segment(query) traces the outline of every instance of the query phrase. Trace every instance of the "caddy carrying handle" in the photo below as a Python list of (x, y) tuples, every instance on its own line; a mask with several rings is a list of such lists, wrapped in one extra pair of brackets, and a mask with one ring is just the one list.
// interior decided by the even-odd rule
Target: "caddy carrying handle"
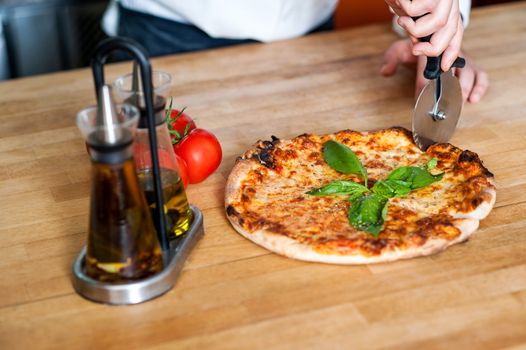
[[(441, 54), (436, 57), (427, 57), (426, 66), (423, 73), (425, 78), (430, 80), (437, 79), (443, 72), (441, 68), (442, 54)], [(465, 59), (461, 57), (457, 57), (451, 67), (459, 68), (463, 68), (465, 65)], [(433, 34), (417, 39), (421, 42), (430, 42), (431, 38)], [(420, 18), (424, 16), (410, 17), (416, 22)]]
[(132, 56), (135, 61), (140, 67), (147, 118), (147, 125), (150, 144), (150, 148), (153, 170), (153, 178), (155, 193), (155, 200), (156, 204), (154, 221), (161, 247), (163, 251), (169, 251), (169, 242), (166, 227), (165, 215), (163, 210), (164, 204), (159, 164), (159, 159), (157, 151), (157, 139), (155, 129), (153, 97), (152, 70), (148, 55), (145, 49), (138, 43), (132, 39), (119, 37), (115, 37), (106, 39), (99, 43), (91, 60), (91, 66), (94, 80), (96, 97), (98, 102), (100, 89), (104, 84), (104, 65), (110, 53), (120, 50), (126, 52)]

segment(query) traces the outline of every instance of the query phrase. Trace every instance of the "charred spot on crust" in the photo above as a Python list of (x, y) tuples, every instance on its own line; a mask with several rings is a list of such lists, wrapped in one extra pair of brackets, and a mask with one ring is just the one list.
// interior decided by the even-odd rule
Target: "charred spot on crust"
[(226, 207), (226, 211), (227, 215), (232, 216), (239, 216), (240, 213), (231, 205), (229, 205)]
[(468, 150), (466, 150), (462, 152), (459, 157), (459, 162), (479, 162), (479, 158), (477, 154)]
[(261, 164), (269, 168), (273, 168), (274, 166), (274, 161), (273, 157), (271, 153), (271, 150), (264, 149), (262, 150), (257, 155), (257, 156)]
[(474, 163), (480, 165), (485, 176), (489, 177), (493, 177), (494, 175), (485, 167), (480, 159), (477, 154), (471, 151), (467, 150), (464, 150), (460, 155), (457, 162), (461, 163), (465, 162), (470, 163)]
[(477, 208), (484, 200), (484, 199), (480, 197), (476, 197), (471, 200), (471, 205), (474, 207), (472, 208)]
[(487, 169), (482, 163), (481, 161), (481, 163), (482, 169), (485, 176), (490, 177), (494, 177), (494, 174)]
[(275, 168), (274, 159), (272, 153), (275, 148), (276, 144), (280, 143), (280, 139), (273, 135), (271, 137), (271, 141), (262, 141), (256, 146), (257, 150), (252, 157), (257, 160), (263, 165), (268, 168)]

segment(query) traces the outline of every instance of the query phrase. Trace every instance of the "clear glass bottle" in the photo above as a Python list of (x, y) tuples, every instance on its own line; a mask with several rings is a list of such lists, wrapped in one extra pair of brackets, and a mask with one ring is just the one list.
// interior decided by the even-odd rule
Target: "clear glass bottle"
[[(165, 106), (166, 100), (163, 95), (167, 94), (171, 79), (168, 73), (153, 71), (152, 76), (154, 91), (154, 107), (158, 153), (161, 172), (161, 179), (163, 191), (164, 209), (167, 230), (170, 240), (173, 240), (187, 231), (192, 221), (192, 215), (182, 180), (179, 173), (178, 165), (167, 126), (165, 122)], [(117, 78), (113, 85), (120, 99), (137, 107), (141, 111), (133, 149), (137, 172), (153, 217), (156, 204), (153, 180), (153, 170), (151, 160), (145, 105), (140, 80), (138, 76), (138, 70), (134, 67), (134, 73)]]
[[(105, 108), (90, 107), (78, 113), (77, 123), (89, 147), (92, 161), (90, 217), (85, 270), (88, 276), (103, 282), (118, 282), (142, 279), (163, 270), (163, 261), (160, 246), (144, 194), (136, 172), (132, 149), (133, 136), (140, 115), (136, 107), (124, 105), (110, 112), (113, 116), (103, 117), (107, 112)], [(101, 97), (109, 94), (109, 88), (104, 85), (105, 93), (101, 92)]]

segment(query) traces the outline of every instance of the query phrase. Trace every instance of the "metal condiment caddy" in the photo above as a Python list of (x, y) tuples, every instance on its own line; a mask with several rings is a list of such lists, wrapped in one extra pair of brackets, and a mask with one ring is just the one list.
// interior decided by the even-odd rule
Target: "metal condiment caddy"
[(162, 251), (164, 266), (160, 271), (148, 277), (126, 281), (112, 282), (101, 281), (90, 276), (86, 272), (87, 247), (83, 249), (75, 261), (72, 269), (73, 275), (73, 285), (76, 291), (84, 297), (93, 301), (110, 304), (134, 304), (143, 302), (164, 294), (174, 286), (186, 260), (192, 249), (204, 234), (202, 213), (197, 207), (191, 206), (193, 219), (188, 231), (170, 242), (168, 235), (164, 210), (159, 210), (164, 207), (163, 192), (157, 147), (157, 139), (155, 130), (152, 75), (151, 66), (145, 51), (140, 45), (131, 39), (123, 38), (110, 38), (100, 43), (92, 59), (91, 65), (92, 67), (96, 94), (99, 106), (102, 102), (101, 92), (104, 86), (104, 65), (109, 55), (118, 50), (124, 51), (131, 55), (140, 68), (140, 75), (144, 100), (144, 105), (147, 116), (147, 121), (155, 194), (155, 208), (153, 220)]

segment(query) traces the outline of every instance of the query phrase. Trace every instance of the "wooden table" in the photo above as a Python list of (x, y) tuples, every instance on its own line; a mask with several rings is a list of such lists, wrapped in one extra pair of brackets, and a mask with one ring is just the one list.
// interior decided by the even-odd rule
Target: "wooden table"
[[(409, 127), (412, 107), (414, 72), (402, 68), (394, 78), (379, 77), (383, 51), (395, 38), (386, 24), (320, 35), (266, 45), (254, 45), (155, 59), (154, 68), (172, 73), (175, 81), (171, 92), (201, 126), (214, 132), (223, 144), (224, 158), (220, 169), (205, 182), (189, 187), (189, 199), (204, 211), (206, 236), (193, 252), (174, 290), (160, 298), (137, 306), (115, 307), (88, 302), (72, 291), (70, 267), (85, 242), (88, 219), (89, 176), (90, 163), (75, 123), (76, 112), (94, 102), (90, 70), (86, 69), (0, 83), (0, 348), (96, 349), (251, 348), (412, 348), (416, 349), (483, 348), (526, 346), (526, 66), (526, 2), (475, 10), (465, 37), (465, 48), (490, 75), (492, 86), (482, 103), (466, 106), (452, 144), (478, 152), (498, 181), (498, 198), (495, 208), (471, 240), (432, 257), (368, 266), (336, 266), (296, 261), (272, 254), (241, 237), (230, 227), (223, 212), (223, 186), (236, 157), (258, 139), (267, 139), (273, 134), (285, 139), (305, 132), (324, 133), (347, 128), (366, 130), (399, 125)], [(131, 70), (129, 64), (110, 67), (109, 79)]]

